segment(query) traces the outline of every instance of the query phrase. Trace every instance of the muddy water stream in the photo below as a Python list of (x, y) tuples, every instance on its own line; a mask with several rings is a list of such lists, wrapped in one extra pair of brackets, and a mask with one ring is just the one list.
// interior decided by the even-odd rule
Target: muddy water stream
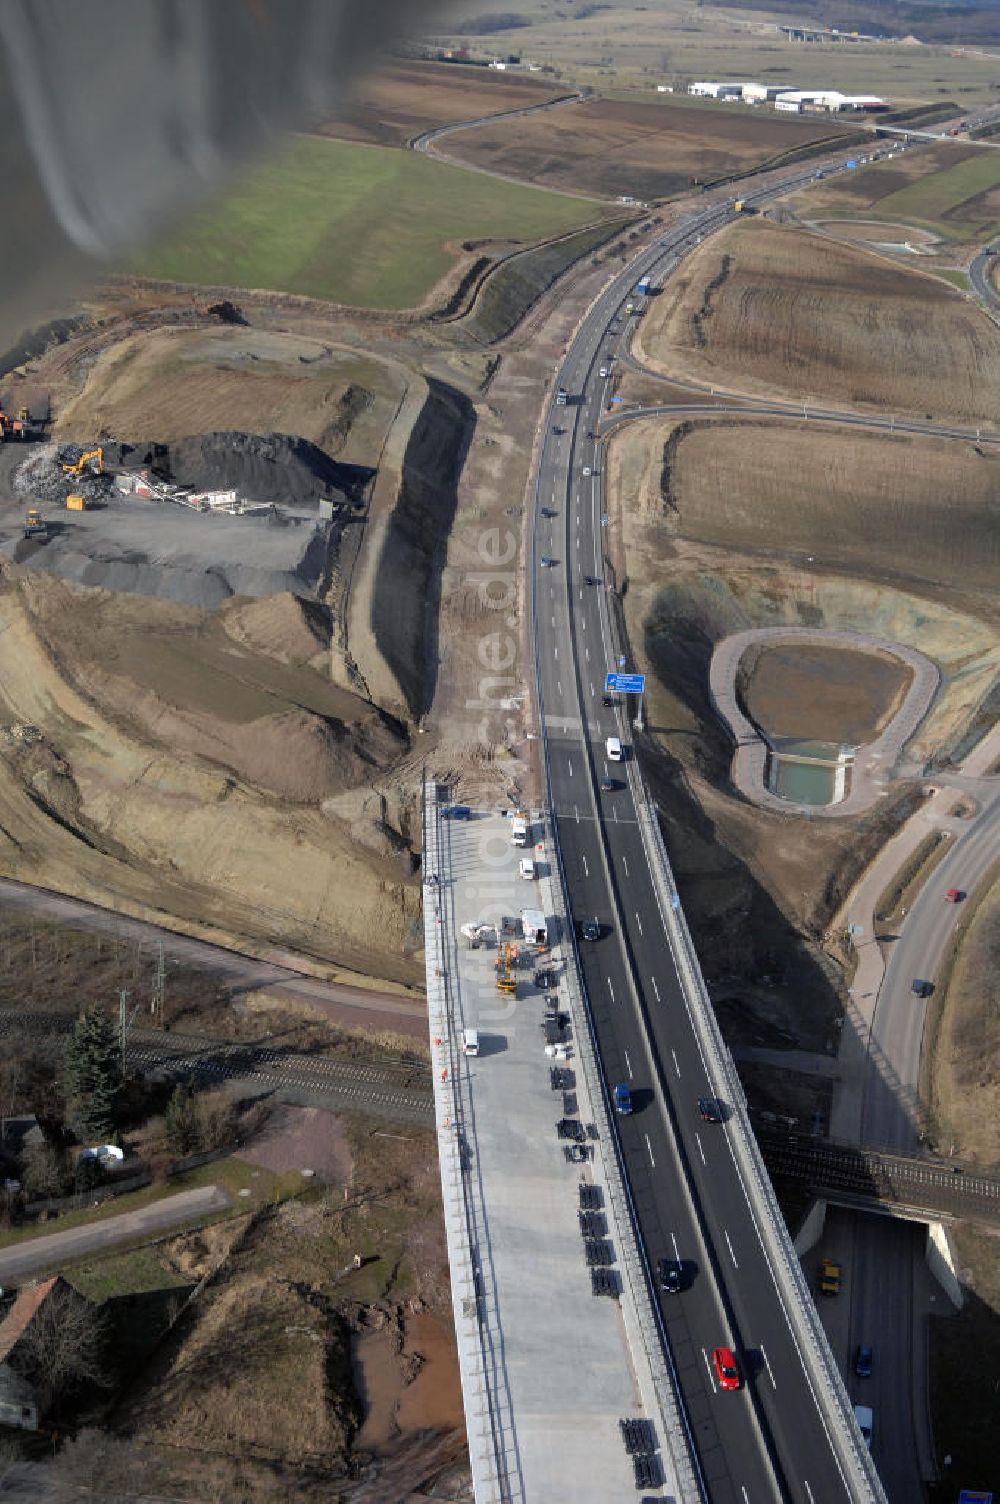
[[(448, 1429), (464, 1426), (460, 1381), (452, 1331), (431, 1314), (422, 1313), (406, 1319), (403, 1353), (395, 1352), (391, 1329), (363, 1333), (355, 1339), (353, 1353), (354, 1381), (365, 1415), (357, 1440), (357, 1447), (378, 1452), (397, 1436), (433, 1429)], [(416, 1353), (424, 1360), (412, 1383), (404, 1381), (408, 1362)]]

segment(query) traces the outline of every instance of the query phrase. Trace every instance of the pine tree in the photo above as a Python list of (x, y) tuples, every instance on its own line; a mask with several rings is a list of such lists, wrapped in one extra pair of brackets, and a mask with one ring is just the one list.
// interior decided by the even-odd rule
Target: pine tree
[(201, 1147), (203, 1130), (201, 1116), (193, 1089), (190, 1085), (177, 1084), (168, 1102), (164, 1118), (166, 1142), (173, 1153), (180, 1156), (195, 1152)]
[(76, 1129), (84, 1137), (108, 1138), (117, 1126), (123, 1084), (119, 1045), (113, 1022), (97, 1006), (91, 1005), (80, 1014), (66, 1048), (65, 1079), (67, 1115)]

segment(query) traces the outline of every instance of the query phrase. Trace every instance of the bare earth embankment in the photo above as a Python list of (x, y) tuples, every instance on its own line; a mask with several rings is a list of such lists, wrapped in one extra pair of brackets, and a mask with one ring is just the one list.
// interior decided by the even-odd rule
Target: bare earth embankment
[(685, 261), (640, 325), (635, 352), (653, 368), (731, 390), (831, 405), (857, 406), (975, 424), (1000, 422), (1000, 333), (989, 318), (940, 281), (905, 269), (857, 246), (838, 244), (818, 235), (757, 220), (730, 226)]

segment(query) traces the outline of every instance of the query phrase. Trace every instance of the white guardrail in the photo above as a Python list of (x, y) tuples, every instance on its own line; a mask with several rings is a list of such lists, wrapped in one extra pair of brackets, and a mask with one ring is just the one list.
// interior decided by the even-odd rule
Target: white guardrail
[(829, 1426), (838, 1432), (840, 1458), (850, 1466), (858, 1492), (851, 1497), (885, 1504), (886, 1497), (874, 1464), (858, 1430), (850, 1400), (839, 1373), (750, 1124), (743, 1091), (733, 1059), (722, 1037), (678, 894), (655, 810), (650, 803), (640, 776), (635, 777), (641, 793), (635, 800), (644, 847), (661, 903), (661, 911), (676, 969), (680, 977), (712, 1084), (733, 1112), (726, 1124), (737, 1167), (754, 1220), (765, 1243), (778, 1295), (803, 1355), (807, 1373), (813, 1382), (813, 1393)]
[(478, 1166), (468, 1147), (474, 1140), (474, 1121), (460, 1041), (464, 1024), (460, 1001), (451, 977), (452, 944), (457, 933), (451, 885), (441, 879), (451, 869), (444, 843), (437, 784), (425, 778), (422, 807), (422, 839), (424, 923), (428, 1011), (439, 1160), (454, 1316), (476, 1504), (524, 1504), (498, 1305), (496, 1285)]

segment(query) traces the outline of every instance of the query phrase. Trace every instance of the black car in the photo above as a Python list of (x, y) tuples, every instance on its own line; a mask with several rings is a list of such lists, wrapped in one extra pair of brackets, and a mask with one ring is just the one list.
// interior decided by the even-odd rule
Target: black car
[(589, 586), (598, 586), (601, 582), (598, 576), (585, 575), (584, 580), (585, 584)]
[(601, 935), (601, 925), (595, 920), (587, 920), (580, 924), (579, 931), (582, 939), (589, 941), (595, 941), (600, 939)]
[(619, 786), (616, 780), (608, 778), (602, 778), (599, 784), (600, 791), (607, 793), (615, 791)]
[(926, 998), (932, 995), (934, 988), (933, 984), (928, 980), (917, 978), (911, 982), (911, 991), (913, 995), (919, 998)]
[(616, 702), (613, 696), (609, 694), (604, 694), (602, 697), (602, 706), (605, 708), (613, 708)]
[(553, 518), (558, 514), (555, 510), (549, 507), (543, 507), (541, 510), (542, 517), (549, 519)]
[(715, 1097), (700, 1097), (698, 1101), (698, 1110), (703, 1121), (711, 1123), (720, 1123), (724, 1121), (724, 1112), (722, 1103)]
[(683, 1290), (684, 1278), (683, 1265), (677, 1260), (662, 1258), (658, 1261), (657, 1272), (657, 1282), (660, 1290), (665, 1293), (679, 1293)]

